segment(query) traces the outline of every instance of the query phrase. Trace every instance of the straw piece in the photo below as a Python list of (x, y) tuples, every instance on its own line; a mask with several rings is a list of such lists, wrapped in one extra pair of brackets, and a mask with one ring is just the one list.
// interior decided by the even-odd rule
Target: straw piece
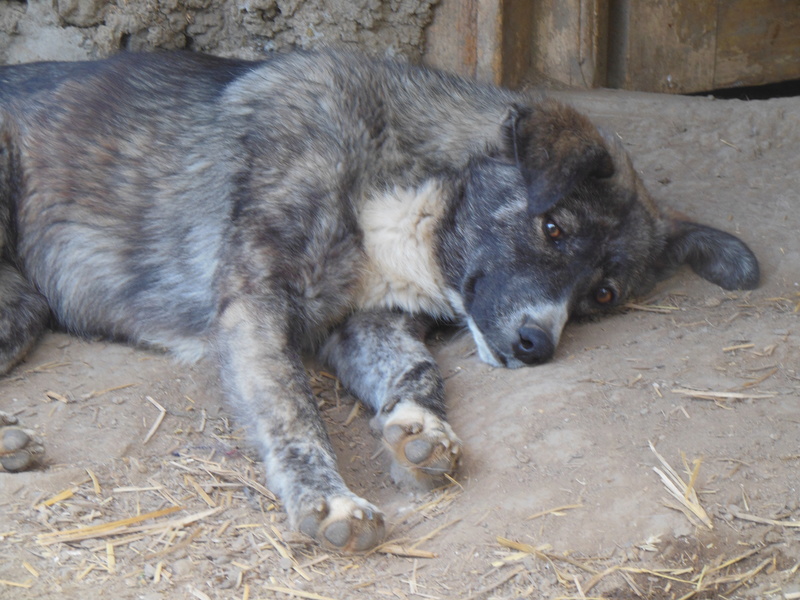
[(375, 551), (382, 554), (393, 555), (414, 558), (437, 558), (437, 554), (427, 551), (394, 543), (387, 543), (378, 547)]
[(208, 506), (215, 509), (217, 505), (211, 497), (206, 493), (195, 479), (189, 474), (185, 474), (184, 477), (185, 479), (193, 488)]
[(161, 424), (167, 412), (165, 408), (149, 396), (144, 397), (159, 410), (159, 414), (155, 421), (148, 432), (143, 441), (143, 445), (148, 443), (158, 428)]
[(677, 388), (670, 390), (674, 393), (699, 399), (716, 400), (745, 399), (764, 399), (776, 397), (776, 393), (762, 393), (760, 394), (741, 392), (707, 391), (694, 390), (681, 388)]
[(96, 476), (91, 470), (87, 468), (86, 471), (92, 481), (94, 491), (96, 496), (101, 496), (102, 494), (101, 487), (98, 480)]
[(293, 596), (309, 600), (334, 600), (336, 599), (310, 592), (284, 587), (278, 586), (264, 585), (263, 588), (268, 590)]
[(462, 600), (474, 600), (495, 589), (506, 583), (508, 581), (525, 570), (524, 567), (520, 566), (508, 573), (499, 580), (477, 591)]
[(8, 580), (0, 579), (0, 586), (18, 587), (28, 589), (32, 587), (32, 582), (28, 581), (21, 583)]
[(561, 556), (546, 552), (541, 549), (528, 544), (511, 540), (498, 536), (496, 539), (499, 544), (508, 548), (519, 551), (524, 552), (549, 561), (555, 561), (564, 562), (570, 564), (594, 575), (598, 573), (598, 571), (566, 556)]
[(570, 510), (583, 507), (583, 504), (571, 504), (557, 507), (539, 512), (525, 518), (525, 520), (533, 520), (549, 514), (553, 514), (557, 516), (563, 516), (563, 511)]
[(39, 572), (31, 565), (26, 561), (23, 561), (22, 566), (32, 575), (37, 578), (41, 577), (40, 576)]
[(73, 363), (69, 362), (60, 362), (52, 361), (54, 362), (45, 363), (29, 369), (22, 371), (24, 375), (43, 372), (55, 369), (64, 366), (69, 366)]
[(116, 569), (116, 559), (113, 544), (106, 542), (106, 554), (107, 570), (110, 574), (114, 574)]
[(800, 521), (780, 521), (740, 512), (732, 507), (729, 509), (733, 517), (740, 519), (762, 524), (784, 527), (800, 527)]
[(690, 513), (699, 519), (701, 523), (709, 529), (713, 529), (712, 521), (700, 504), (694, 487), (686, 484), (667, 462), (656, 450), (652, 442), (648, 442), (650, 448), (664, 467), (664, 471), (654, 466), (653, 469), (661, 478), (667, 490), (680, 504), (684, 508)]
[(129, 388), (134, 387), (138, 384), (135, 383), (130, 383), (100, 390), (94, 390), (82, 398), (86, 400), (92, 399), (103, 395), (110, 392), (117, 391)]
[(75, 541), (81, 539), (88, 539), (108, 535), (112, 535), (122, 529), (130, 525), (144, 521), (158, 518), (185, 509), (181, 506), (174, 506), (163, 509), (136, 516), (107, 523), (99, 524), (67, 530), (45, 533), (39, 535), (37, 539), (40, 544), (46, 545), (63, 541)]
[(722, 352), (730, 352), (738, 350), (754, 348), (755, 347), (755, 343), (747, 343), (743, 344), (739, 344), (722, 348)]
[(44, 501), (35, 507), (38, 509), (51, 506), (59, 502), (72, 497), (74, 494), (74, 488), (69, 488), (62, 491), (50, 498)]
[(411, 548), (415, 548), (422, 543), (428, 541), (440, 532), (445, 529), (461, 521), (460, 517), (453, 520), (437, 527), (414, 542), (411, 546)]
[(348, 416), (344, 422), (344, 426), (349, 426), (358, 416), (360, 412), (361, 403), (357, 401), (354, 404)]
[(648, 312), (664, 314), (670, 314), (681, 309), (679, 307), (659, 305), (644, 305), (633, 303), (626, 303), (623, 308)]
[(68, 398), (52, 390), (48, 390), (44, 392), (44, 393), (47, 398), (51, 400), (56, 400), (61, 402), (67, 405), (70, 401)]

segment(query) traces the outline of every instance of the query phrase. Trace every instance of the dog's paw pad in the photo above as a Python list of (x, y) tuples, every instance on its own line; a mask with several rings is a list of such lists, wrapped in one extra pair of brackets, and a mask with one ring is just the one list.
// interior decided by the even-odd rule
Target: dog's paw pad
[(320, 502), (299, 520), (299, 528), (301, 532), (315, 539), (324, 545), (342, 552), (362, 552), (372, 549), (382, 540), (385, 533), (384, 515), (375, 507), (364, 500), (356, 497), (336, 496)]
[(13, 472), (21, 471), (32, 468), (39, 460), (44, 451), (43, 447), (32, 431), (24, 429), (16, 425), (16, 418), (4, 413), (0, 413), (0, 464), (6, 471)]
[(461, 443), (448, 423), (442, 420), (423, 408), (410, 403), (398, 405), (384, 425), (383, 436), (385, 441), (394, 453), (396, 464), (402, 467), (418, 481), (428, 484), (434, 484), (456, 469), (461, 456)]

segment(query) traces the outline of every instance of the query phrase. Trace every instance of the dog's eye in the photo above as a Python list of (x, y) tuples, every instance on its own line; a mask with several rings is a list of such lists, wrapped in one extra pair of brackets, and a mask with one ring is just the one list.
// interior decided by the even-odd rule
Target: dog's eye
[(613, 303), (616, 298), (616, 293), (611, 287), (605, 286), (601, 286), (595, 290), (594, 295), (594, 299), (598, 304), (605, 305)]
[(563, 230), (551, 219), (546, 217), (543, 224), (543, 229), (546, 235), (552, 240), (561, 240), (564, 236)]

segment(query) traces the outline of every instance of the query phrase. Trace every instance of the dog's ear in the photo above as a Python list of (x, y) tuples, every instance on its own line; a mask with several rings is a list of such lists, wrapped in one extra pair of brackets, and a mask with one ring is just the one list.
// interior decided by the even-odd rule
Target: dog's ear
[(612, 158), (599, 131), (587, 118), (570, 107), (548, 100), (531, 106), (515, 105), (510, 108), (504, 123), (506, 157), (516, 162), (523, 173), (528, 189), (529, 209), (532, 213), (539, 214), (547, 210), (579, 184), (590, 178), (608, 178), (614, 174), (614, 166)]
[(735, 236), (711, 227), (681, 220), (670, 220), (665, 246), (656, 264), (656, 268), (659, 278), (665, 277), (680, 265), (687, 264), (701, 277), (728, 290), (741, 289), (753, 289), (758, 286), (760, 275), (758, 261), (747, 245)]

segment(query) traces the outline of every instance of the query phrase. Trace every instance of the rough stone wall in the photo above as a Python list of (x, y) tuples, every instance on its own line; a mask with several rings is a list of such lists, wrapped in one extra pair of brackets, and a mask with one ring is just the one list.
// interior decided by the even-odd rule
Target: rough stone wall
[(185, 48), (220, 55), (252, 59), (266, 57), (272, 52), (294, 47), (307, 48), (330, 45), (354, 45), (370, 53), (404, 56), (411, 60), (418, 60), (423, 49), (425, 27), (431, 20), (433, 7), (439, 0), (57, 0), (0, 0), (0, 63), (10, 64), (40, 60), (75, 60), (103, 57), (123, 49), (142, 50), (153, 48)]

